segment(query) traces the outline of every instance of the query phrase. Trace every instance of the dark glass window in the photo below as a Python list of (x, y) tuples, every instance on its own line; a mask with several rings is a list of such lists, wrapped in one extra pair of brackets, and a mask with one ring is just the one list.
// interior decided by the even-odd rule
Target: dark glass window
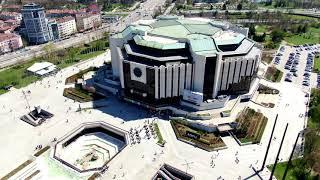
[(219, 45), (218, 48), (222, 51), (226, 52), (227, 51), (234, 51), (238, 48), (240, 44), (229, 44), (227, 45)]
[(39, 17), (38, 12), (33, 12), (33, 16), (34, 18), (38, 18)]

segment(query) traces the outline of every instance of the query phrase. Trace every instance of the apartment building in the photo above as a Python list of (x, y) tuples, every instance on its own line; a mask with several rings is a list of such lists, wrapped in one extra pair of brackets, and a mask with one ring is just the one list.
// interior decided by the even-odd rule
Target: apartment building
[(59, 18), (56, 20), (59, 34), (59, 38), (64, 38), (73, 34), (77, 32), (77, 28), (75, 18), (71, 16), (67, 16), (65, 17)]
[(22, 47), (23, 45), (22, 41), (20, 36), (12, 33), (0, 33), (0, 54), (13, 51)]
[(79, 13), (81, 14), (76, 14), (76, 24), (78, 31), (85, 31), (90, 29), (95, 28), (100, 26), (102, 22), (100, 13), (95, 14), (93, 13)]

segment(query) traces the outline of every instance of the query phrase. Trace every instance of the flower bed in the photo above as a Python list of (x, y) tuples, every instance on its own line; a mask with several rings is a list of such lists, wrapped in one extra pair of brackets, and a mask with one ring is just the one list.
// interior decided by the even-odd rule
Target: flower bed
[[(188, 123), (184, 121), (178, 120), (171, 120), (170, 122), (176, 135), (177, 139), (181, 140), (188, 143), (192, 144), (200, 148), (208, 151), (212, 151), (218, 149), (223, 148), (226, 146), (220, 137), (216, 134), (203, 131), (190, 126), (188, 126)], [(192, 139), (190, 135), (187, 134), (191, 134), (193, 136), (198, 138), (193, 138)]]
[(242, 111), (242, 112), (236, 120), (238, 124), (234, 133), (234, 135), (238, 138), (241, 143), (246, 143), (250, 142), (255, 143), (259, 143), (261, 139), (266, 125), (268, 120), (267, 119), (263, 114), (252, 109), (248, 108)]
[(88, 102), (101, 99), (104, 98), (103, 96), (95, 93), (92, 93), (80, 88), (68, 88), (64, 89), (63, 95), (66, 97), (79, 102), (81, 103), (86, 102)]
[(270, 66), (270, 68), (269, 66), (265, 75), (266, 79), (267, 79), (273, 82), (280, 82), (283, 75), (283, 72), (279, 70), (275, 67), (274, 66)]

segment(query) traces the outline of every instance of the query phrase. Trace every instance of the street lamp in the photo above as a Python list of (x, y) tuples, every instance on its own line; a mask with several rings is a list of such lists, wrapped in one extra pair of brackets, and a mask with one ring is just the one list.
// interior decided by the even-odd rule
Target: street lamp
[(187, 174), (187, 170), (190, 169), (190, 164), (193, 164), (195, 162), (187, 162), (187, 160), (185, 160), (185, 164), (181, 164), (184, 166), (186, 166), (186, 172)]

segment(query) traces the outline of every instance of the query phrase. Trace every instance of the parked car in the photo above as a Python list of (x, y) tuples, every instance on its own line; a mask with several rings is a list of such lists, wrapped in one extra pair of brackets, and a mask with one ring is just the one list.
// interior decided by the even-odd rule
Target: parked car
[(305, 76), (309, 77), (311, 74), (307, 72), (306, 72), (302, 75)]
[(309, 82), (305, 81), (303, 81), (302, 85), (307, 86), (311, 85), (310, 84)]

